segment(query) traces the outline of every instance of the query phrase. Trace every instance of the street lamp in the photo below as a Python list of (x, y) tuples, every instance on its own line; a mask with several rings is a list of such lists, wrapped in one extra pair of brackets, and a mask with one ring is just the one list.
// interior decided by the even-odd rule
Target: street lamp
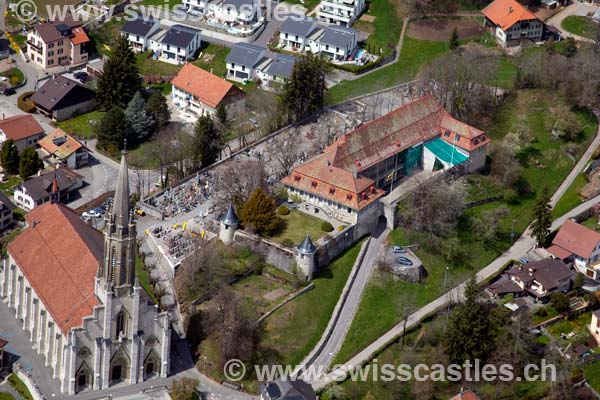
[(444, 282), (443, 284), (444, 288), (446, 287), (448, 274), (449, 268), (447, 265), (445, 268)]
[(511, 242), (515, 241), (514, 240), (514, 233), (515, 221), (517, 220), (513, 219), (512, 221), (511, 236)]

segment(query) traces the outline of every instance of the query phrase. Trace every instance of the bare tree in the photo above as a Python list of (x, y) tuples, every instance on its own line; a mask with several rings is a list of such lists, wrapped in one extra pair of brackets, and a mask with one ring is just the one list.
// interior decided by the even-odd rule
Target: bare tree
[(250, 196), (255, 189), (260, 187), (267, 190), (266, 175), (264, 163), (261, 161), (250, 159), (246, 159), (227, 163), (219, 168), (217, 172), (215, 188), (216, 188), (216, 200), (214, 203), (218, 211), (223, 212), (229, 204), (233, 203), (237, 209), (241, 209), (241, 207)]
[(297, 141), (298, 132), (297, 128), (293, 128), (289, 135), (278, 135), (273, 141), (271, 147), (271, 155), (279, 165), (278, 172), (281, 177), (289, 175), (294, 165), (300, 158), (301, 152), (298, 140)]
[(174, 280), (174, 284), (179, 302), (186, 304), (191, 302), (200, 297), (208, 295), (222, 285), (226, 278), (222, 264), (222, 258), (216, 246), (213, 244), (202, 239), (198, 238), (195, 242), (195, 248), (191, 255), (183, 261), (176, 274)]

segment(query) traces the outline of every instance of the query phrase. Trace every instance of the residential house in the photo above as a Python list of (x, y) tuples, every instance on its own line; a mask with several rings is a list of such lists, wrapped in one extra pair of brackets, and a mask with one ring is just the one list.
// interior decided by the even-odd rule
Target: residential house
[(576, 270), (593, 279), (600, 279), (600, 233), (588, 228), (569, 219), (567, 219), (563, 224), (554, 238), (550, 247), (546, 249), (551, 256), (568, 263), (572, 263)]
[(160, 30), (160, 21), (149, 18), (137, 17), (139, 18), (132, 20), (126, 22), (121, 29), (121, 34), (126, 36), (132, 50), (138, 52), (142, 52), (148, 50), (150, 46), (150, 37)]
[(320, 22), (350, 27), (363, 11), (365, 7), (365, 0), (322, 0), (318, 6), (317, 16)]
[(83, 177), (70, 169), (64, 168), (59, 168), (54, 171), (29, 178), (14, 189), (13, 200), (16, 205), (27, 211), (29, 211), (51, 200), (54, 180), (56, 179), (59, 197), (59, 201), (69, 201), (74, 192), (83, 186)]
[(244, 82), (252, 80), (256, 77), (256, 70), (257, 66), (266, 60), (265, 53), (266, 49), (265, 48), (242, 42), (233, 46), (226, 58), (227, 78), (233, 80)]
[(70, 169), (77, 169), (88, 164), (89, 158), (88, 151), (81, 142), (76, 139), (59, 128), (58, 128), (39, 141), (39, 145), (44, 155), (45, 161), (51, 164), (59, 164)]
[(38, 111), (59, 122), (91, 111), (95, 108), (95, 92), (79, 83), (59, 75), (55, 75), (46, 81), (36, 93), (31, 98)]
[(257, 0), (183, 0), (182, 4), (186, 7), (186, 12), (196, 16), (203, 16), (208, 19), (209, 24), (212, 26), (234, 32), (236, 27), (240, 28), (252, 26), (262, 19), (261, 2)]
[(323, 35), (318, 39), (319, 53), (334, 61), (342, 61), (346, 60), (357, 46), (357, 33), (354, 29), (342, 27), (329, 27), (325, 28)]
[(16, 146), (20, 151), (28, 147), (34, 147), (44, 135), (45, 131), (35, 118), (31, 115), (19, 115), (7, 118), (3, 118), (0, 122), (0, 144), (7, 140), (13, 140)]
[(3, 193), (5, 192), (0, 191), (0, 232), (3, 232), (12, 225), (14, 221), (13, 216), (13, 211), (16, 207), (11, 200)]
[(173, 63), (183, 63), (193, 59), (201, 46), (201, 31), (182, 25), (172, 25), (160, 40), (160, 44), (161, 46), (159, 54), (161, 60)]
[(260, 396), (259, 400), (317, 400), (317, 397), (311, 385), (299, 379), (278, 379), (278, 380), (259, 385)]
[(516, 0), (496, 0), (481, 11), (485, 15), (484, 25), (493, 35), (498, 43), (503, 47), (509, 47), (523, 44), (528, 42), (533, 43), (542, 41), (545, 28), (545, 24), (537, 18), (535, 14)]
[(313, 18), (307, 17), (293, 16), (295, 17), (288, 17), (280, 27), (279, 46), (284, 49), (297, 52), (303, 52), (310, 49), (309, 44), (310, 37), (321, 30)]
[(227, 110), (227, 114), (231, 119), (241, 115), (244, 111), (245, 103), (245, 99), (243, 91), (229, 82), (210, 73), (192, 64), (186, 63), (172, 81), (172, 98), (175, 105), (178, 109), (198, 115), (208, 114), (214, 115), (219, 105), (223, 104)]
[(257, 77), (261, 80), (263, 88), (269, 90), (278, 90), (290, 79), (296, 60), (296, 58), (292, 56), (283, 54), (278, 54), (272, 59), (270, 58), (264, 63), (257, 68)]
[(596, 341), (596, 342), (600, 347), (600, 310), (597, 310), (592, 313), (591, 320), (591, 322), (588, 328), (590, 332)]
[(572, 283), (575, 273), (563, 261), (556, 259), (542, 259), (542, 260), (513, 267), (504, 273), (523, 290), (537, 298), (542, 299), (547, 299), (550, 294), (555, 291), (567, 291), (571, 289)]
[(70, 18), (61, 21), (45, 22), (37, 25), (27, 34), (27, 49), (26, 54), (31, 61), (44, 69), (60, 66), (74, 66), (84, 64), (88, 61), (88, 56), (90, 48), (90, 40), (81, 23)]
[(376, 226), (383, 205), (378, 201), (391, 189), (420, 170), (433, 171), (436, 160), (449, 167), (465, 163), (470, 171), (484, 168), (486, 150), (490, 140), (484, 132), (453, 118), (433, 96), (424, 96), (379, 118), (362, 125), (340, 137), (321, 154), (298, 166), (293, 167), (291, 174), (281, 180), (291, 195), (299, 196), (307, 205), (306, 209), (316, 214), (323, 213), (346, 224), (360, 224), (367, 228)]

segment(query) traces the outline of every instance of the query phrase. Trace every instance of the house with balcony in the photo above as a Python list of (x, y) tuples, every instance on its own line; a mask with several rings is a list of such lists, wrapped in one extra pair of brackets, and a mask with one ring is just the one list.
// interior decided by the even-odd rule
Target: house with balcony
[(266, 61), (269, 59), (265, 56), (266, 50), (265, 48), (242, 42), (235, 45), (232, 48), (226, 59), (227, 78), (235, 81), (244, 82), (250, 81), (256, 78), (257, 68)]
[(139, 17), (139, 18), (126, 22), (121, 29), (121, 34), (126, 37), (133, 51), (138, 52), (142, 52), (148, 50), (150, 47), (150, 38), (160, 30), (160, 21), (148, 18)]
[(323, 34), (316, 42), (318, 46), (318, 53), (333, 61), (345, 61), (357, 46), (357, 32), (353, 29), (340, 26), (325, 27)]
[(279, 43), (279, 47), (289, 51), (302, 52), (310, 50), (309, 43), (309, 38), (318, 33), (321, 29), (313, 18), (307, 17), (293, 16), (295, 17), (288, 17), (280, 27)]
[(81, 23), (70, 18), (61, 21), (45, 22), (37, 25), (27, 34), (27, 47), (26, 54), (30, 61), (44, 69), (60, 66), (74, 66), (85, 64), (88, 60), (90, 45), (90, 40)]
[(273, 58), (269, 58), (263, 65), (259, 65), (257, 69), (257, 76), (261, 81), (264, 90), (279, 91), (287, 82), (291, 76), (296, 60), (294, 56), (283, 54), (278, 54)]
[(588, 228), (568, 218), (563, 224), (554, 238), (551, 246), (546, 249), (551, 257), (562, 260), (567, 263), (571, 263), (576, 270), (593, 279), (600, 279), (600, 233)]
[(521, 45), (527, 43), (534, 43), (542, 41), (545, 28), (545, 24), (537, 18), (535, 14), (516, 0), (496, 0), (481, 11), (485, 15), (484, 24), (485, 28), (492, 33), (499, 45), (503, 47), (508, 47)]
[(245, 27), (252, 26), (259, 22), (263, 19), (261, 7), (261, 2), (258, 0), (183, 0), (182, 4), (185, 8), (186, 13), (196, 16), (200, 16), (205, 17), (209, 24), (218, 27), (225, 29), (239, 27)]
[(75, 138), (65, 132), (61, 129), (57, 128), (39, 141), (38, 143), (42, 152), (45, 161), (49, 164), (65, 166), (71, 169), (78, 169), (88, 164), (89, 158), (88, 151), (84, 145)]
[[(13, 211), (16, 207), (6, 195), (4, 192), (0, 191), (0, 232), (3, 232), (12, 225), (14, 221), (13, 216)], [(1, 338), (0, 343), (1, 345)]]
[(186, 63), (171, 82), (172, 86), (172, 99), (174, 104), (180, 111), (198, 116), (207, 114), (214, 115), (218, 107), (222, 105), (226, 108), (228, 117), (235, 118), (239, 116), (244, 112), (245, 104), (244, 92), (233, 84), (192, 64)]
[(571, 289), (575, 272), (569, 268), (569, 266), (562, 261), (557, 259), (542, 259), (542, 260), (513, 267), (504, 273), (505, 275), (522, 290), (539, 299), (546, 300), (554, 291), (567, 291)]
[(201, 31), (182, 25), (172, 25), (166, 32), (159, 41), (160, 45), (160, 50), (157, 52), (161, 60), (173, 63), (185, 63), (185, 62), (193, 59), (201, 46)]
[(318, 7), (317, 17), (319, 21), (328, 24), (350, 27), (363, 11), (365, 7), (365, 0), (322, 0)]

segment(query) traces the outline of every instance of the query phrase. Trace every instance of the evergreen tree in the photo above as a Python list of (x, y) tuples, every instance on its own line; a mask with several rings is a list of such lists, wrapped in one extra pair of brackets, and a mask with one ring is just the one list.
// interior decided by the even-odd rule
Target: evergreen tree
[(196, 165), (200, 165), (203, 168), (213, 164), (218, 158), (223, 145), (220, 133), (216, 127), (212, 118), (208, 115), (203, 115), (197, 119), (194, 129), (194, 134), (195, 138), (194, 143), (195, 148), (193, 154), (196, 161)]
[(461, 364), (467, 360), (474, 362), (475, 359), (485, 361), (495, 346), (495, 342), (497, 334), (498, 328), (495, 318), (486, 305), (482, 304), (477, 301), (478, 289), (474, 274), (467, 283), (465, 290), (465, 298), (464, 302), (456, 306), (452, 311), (448, 323), (445, 340), (445, 352), (450, 357), (451, 362)]
[(291, 76), (283, 89), (280, 100), (289, 120), (293, 121), (297, 121), (318, 111), (323, 107), (324, 101), (325, 79), (325, 71), (326, 65), (324, 61), (317, 56), (309, 55), (304, 55), (299, 58), (294, 65)]
[(169, 123), (171, 118), (171, 114), (167, 104), (165, 96), (164, 97), (160, 91), (154, 91), (147, 100), (146, 105), (146, 111), (153, 119), (156, 125), (156, 129), (159, 131), (165, 128)]
[(226, 125), (228, 117), (227, 110), (222, 101), (218, 106), (216, 110), (216, 116), (218, 120), (222, 125)]
[(114, 50), (105, 63), (103, 73), (97, 78), (96, 98), (98, 105), (105, 109), (109, 109), (114, 106), (119, 106), (124, 108), (141, 88), (142, 82), (136, 63), (135, 55), (130, 48), (125, 36), (121, 36), (118, 40)]
[(455, 27), (452, 32), (448, 42), (450, 50), (454, 50), (458, 48), (460, 46), (459, 39), (459, 35), (457, 30)]
[(546, 246), (548, 238), (550, 234), (550, 230), (552, 222), (550, 199), (547, 189), (544, 189), (540, 197), (534, 206), (534, 214), (535, 218), (532, 224), (532, 234), (536, 239), (539, 246)]
[(123, 110), (118, 107), (113, 107), (105, 114), (96, 126), (95, 129), (96, 136), (98, 140), (98, 147), (112, 153), (123, 148), (124, 141), (127, 137), (127, 124)]
[(277, 227), (279, 223), (279, 219), (276, 214), (276, 206), (275, 202), (262, 188), (258, 188), (252, 193), (247, 202), (243, 206), (241, 214), (241, 219), (244, 225), (259, 234), (268, 234), (273, 232)]
[(19, 160), (19, 174), (21, 178), (26, 179), (31, 176), (37, 174), (38, 171), (42, 169), (44, 165), (37, 152), (35, 149), (29, 147), (24, 149), (20, 155)]
[(152, 135), (154, 127), (154, 121), (151, 115), (148, 114), (146, 110), (146, 103), (140, 92), (137, 92), (133, 98), (129, 103), (124, 113), (128, 128), (128, 136), (132, 141), (134, 143), (140, 143), (148, 137)]
[(11, 175), (16, 175), (19, 171), (19, 153), (15, 143), (13, 139), (7, 139), (2, 145), (0, 156), (1, 160), (1, 164), (5, 172)]

